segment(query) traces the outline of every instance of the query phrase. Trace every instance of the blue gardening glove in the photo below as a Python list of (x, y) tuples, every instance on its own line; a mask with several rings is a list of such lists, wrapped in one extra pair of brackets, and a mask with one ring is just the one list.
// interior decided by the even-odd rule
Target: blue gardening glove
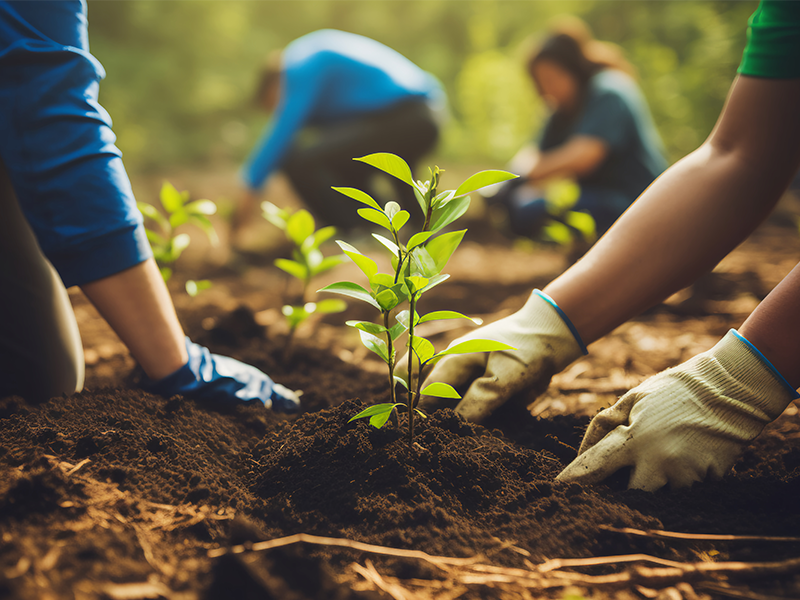
[[(464, 397), (453, 408), (468, 420), (480, 423), (512, 397), (525, 392), (527, 400), (541, 393), (548, 385), (552, 376), (587, 352), (571, 322), (550, 297), (538, 290), (534, 290), (525, 305), (516, 313), (477, 329), (454, 341), (451, 345), (472, 339), (482, 338), (505, 342), (517, 350), (499, 351), (447, 356), (436, 364), (424, 382), (425, 386), (434, 382), (446, 382), (462, 392)], [(422, 397), (419, 407), (429, 411), (444, 406), (439, 398)], [(407, 369), (407, 360), (403, 359), (398, 367)]]
[(733, 329), (711, 349), (677, 366), (655, 375), (627, 393), (615, 404), (597, 414), (589, 425), (577, 457), (556, 479), (563, 482), (597, 483), (623, 467), (633, 467), (628, 487), (653, 491), (669, 483), (672, 488), (684, 487), (707, 478), (720, 478), (730, 470), (746, 444), (755, 438), (767, 424), (777, 418), (798, 394), (759, 351)]
[(300, 403), (298, 394), (279, 384), (274, 383), (271, 378), (258, 369), (232, 358), (210, 353), (208, 349), (193, 342), (186, 336), (186, 346), (189, 357), (187, 364), (161, 380), (155, 381), (144, 379), (139, 383), (140, 387), (146, 391), (163, 396), (182, 395), (198, 399), (225, 402), (237, 399), (242, 401), (259, 400), (267, 407), (277, 412), (294, 413), (299, 411)]

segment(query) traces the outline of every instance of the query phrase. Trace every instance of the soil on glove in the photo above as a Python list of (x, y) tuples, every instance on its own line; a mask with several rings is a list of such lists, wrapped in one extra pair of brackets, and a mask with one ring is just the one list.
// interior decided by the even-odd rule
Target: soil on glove
[[(639, 492), (626, 490), (624, 472), (596, 487), (556, 483), (553, 479), (574, 456), (590, 416), (646, 377), (710, 347), (730, 327), (737, 327), (756, 302), (792, 267), (800, 249), (796, 230), (774, 222), (763, 228), (698, 287), (646, 313), (591, 347), (592, 353), (556, 377), (547, 393), (529, 407), (503, 410), (483, 426), (468, 423), (446, 408), (417, 421), (413, 445), (406, 440), (406, 416), (380, 430), (349, 418), (366, 406), (388, 400), (384, 374), (341, 323), (348, 318), (371, 318), (360, 306), (308, 326), (287, 349), (277, 313), (280, 275), (263, 265), (248, 264), (244, 272), (219, 271), (206, 298), (178, 301), (179, 314), (192, 338), (218, 352), (249, 362), (290, 388), (303, 390), (301, 415), (291, 418), (274, 414), (258, 403), (212, 406), (179, 397), (163, 398), (139, 391), (127, 383), (133, 364), (79, 293), (73, 294), (90, 365), (85, 392), (34, 404), (16, 396), (0, 400), (0, 598), (29, 599), (417, 598), (644, 597), (800, 597), (800, 542), (785, 538), (800, 537), (800, 417), (794, 404), (747, 449), (728, 477), (680, 491)], [(454, 276), (425, 309), (452, 308), (491, 320), (520, 307), (532, 287), (544, 285), (565, 267), (564, 251), (544, 248), (534, 261), (530, 251), (486, 240), (466, 244), (447, 269)], [(535, 571), (549, 559), (587, 559), (639, 553), (678, 563), (773, 562), (767, 570), (748, 568), (714, 574), (662, 565), (630, 566), (619, 558), (595, 566), (552, 564), (551, 570), (577, 577), (533, 585), (511, 575)], [(468, 578), (455, 565), (444, 570), (425, 558), (392, 556), (372, 548), (303, 542), (264, 551), (258, 542), (304, 533), (387, 548), (420, 551), (436, 557), (473, 558), (487, 569)], [(692, 540), (654, 537), (653, 531), (754, 536), (744, 540)], [(443, 329), (426, 333), (438, 348), (467, 330)], [(332, 280), (350, 278), (350, 272), (334, 274)], [(497, 259), (509, 266), (498, 274)]]

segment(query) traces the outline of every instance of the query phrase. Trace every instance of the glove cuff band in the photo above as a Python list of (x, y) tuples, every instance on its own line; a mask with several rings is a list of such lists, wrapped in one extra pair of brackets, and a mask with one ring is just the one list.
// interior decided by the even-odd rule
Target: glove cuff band
[(553, 299), (539, 289), (535, 289), (533, 293), (541, 298), (554, 308), (559, 316), (575, 339), (583, 355), (588, 355), (588, 350), (576, 329), (568, 317), (556, 303)]
[(731, 334), (740, 341), (755, 355), (772, 374), (794, 399), (800, 398), (800, 394), (793, 388), (783, 376), (765, 356), (748, 340), (735, 329), (730, 329), (729, 334)]

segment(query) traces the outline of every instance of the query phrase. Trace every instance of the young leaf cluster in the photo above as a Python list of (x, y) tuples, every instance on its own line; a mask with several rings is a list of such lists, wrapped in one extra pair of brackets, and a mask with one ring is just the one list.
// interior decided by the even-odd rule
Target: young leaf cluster
[[(166, 216), (155, 206), (144, 202), (137, 202), (137, 206), (145, 218), (155, 223), (158, 230), (146, 227), (145, 231), (164, 281), (169, 281), (173, 273), (173, 265), (191, 242), (189, 233), (175, 233), (178, 227), (185, 224), (195, 225), (204, 231), (213, 245), (217, 245), (219, 241), (217, 234), (209, 218), (218, 209), (213, 201), (206, 199), (190, 201), (189, 191), (179, 192), (170, 182), (164, 182), (159, 195), (160, 203)], [(185, 285), (187, 293), (192, 296), (211, 286), (210, 280), (197, 281), (189, 280)]]
[(325, 314), (343, 312), (346, 308), (346, 303), (339, 299), (325, 299), (315, 302), (306, 302), (307, 291), (312, 278), (331, 269), (345, 260), (344, 255), (324, 256), (320, 249), (321, 245), (335, 235), (336, 229), (331, 226), (317, 230), (313, 216), (305, 209), (293, 210), (281, 208), (265, 200), (261, 205), (264, 218), (284, 232), (287, 238), (292, 244), (292, 259), (279, 258), (274, 261), (274, 265), (301, 282), (300, 304), (287, 303), (281, 309), (290, 330), (290, 337), (299, 325), (313, 314)]
[[(408, 442), (413, 440), (414, 413), (425, 416), (415, 407), (421, 395), (460, 398), (455, 389), (444, 383), (433, 383), (421, 389), (423, 369), (436, 363), (447, 355), (510, 349), (508, 345), (491, 340), (475, 339), (437, 352), (430, 341), (416, 333), (416, 326), (431, 321), (445, 319), (472, 319), (456, 311), (448, 310), (419, 315), (417, 305), (422, 295), (450, 277), (443, 271), (467, 230), (443, 231), (467, 211), (470, 201), (469, 194), (481, 188), (517, 176), (504, 171), (482, 171), (470, 177), (454, 190), (438, 191), (441, 169), (433, 167), (428, 181), (414, 180), (409, 166), (398, 156), (387, 153), (378, 153), (355, 159), (377, 168), (411, 186), (424, 218), (422, 229), (409, 235), (402, 231), (410, 219), (410, 214), (394, 201), (382, 206), (368, 194), (355, 188), (339, 187), (334, 189), (363, 205), (356, 210), (362, 218), (382, 228), (385, 232), (372, 235), (389, 252), (393, 273), (380, 273), (376, 261), (346, 242), (337, 241), (343, 252), (360, 268), (368, 283), (367, 287), (348, 281), (331, 284), (321, 290), (354, 298), (369, 304), (381, 314), (380, 322), (364, 321), (347, 321), (348, 325), (359, 330), (362, 343), (387, 364), (391, 402), (371, 406), (350, 419), (368, 418), (373, 426), (382, 427), (397, 408), (404, 408), (408, 416)], [(398, 339), (405, 334), (408, 351), (408, 369), (406, 378), (396, 375)], [(406, 390), (406, 401), (399, 401), (395, 390), (396, 383)]]

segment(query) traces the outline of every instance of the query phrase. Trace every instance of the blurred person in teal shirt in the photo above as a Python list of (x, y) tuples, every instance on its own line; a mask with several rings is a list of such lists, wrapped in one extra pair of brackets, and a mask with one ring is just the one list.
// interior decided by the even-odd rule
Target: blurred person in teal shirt
[[(380, 197), (374, 189), (373, 169), (352, 159), (374, 152), (390, 152), (401, 156), (412, 166), (433, 149), (439, 137), (441, 116), (445, 111), (446, 95), (437, 79), (394, 50), (376, 41), (356, 34), (328, 29), (312, 32), (292, 42), (281, 53), (271, 55), (263, 71), (256, 95), (259, 106), (272, 113), (271, 121), (245, 163), (241, 175), (246, 189), (244, 205), (239, 207), (239, 217), (255, 204), (258, 193), (272, 174), (280, 169), (288, 178), (295, 190), (312, 212), (324, 223), (349, 228), (360, 224), (353, 201), (332, 190), (331, 186), (359, 188)], [(416, 203), (407, 186), (394, 187), (399, 203), (416, 213), (410, 203)]]
[(534, 237), (551, 216), (542, 189), (550, 180), (571, 179), (580, 186), (580, 195), (572, 210), (588, 212), (594, 219), (598, 236), (603, 234), (626, 209), (667, 166), (662, 143), (653, 121), (646, 101), (633, 76), (633, 69), (616, 46), (593, 39), (586, 25), (575, 17), (563, 20), (529, 56), (526, 67), (533, 84), (552, 112), (535, 142), (521, 150), (508, 167), (522, 177), (505, 184), (490, 201), (508, 210), (508, 226), (516, 235)]

